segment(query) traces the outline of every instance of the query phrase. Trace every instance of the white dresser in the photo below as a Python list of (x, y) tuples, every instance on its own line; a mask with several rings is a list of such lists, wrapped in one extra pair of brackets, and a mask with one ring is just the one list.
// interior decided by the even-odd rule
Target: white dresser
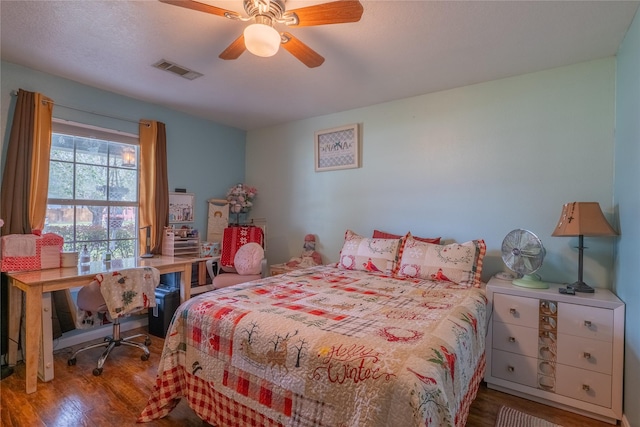
[(615, 424), (622, 418), (623, 365), (624, 339), (624, 303), (608, 290), (598, 289), (592, 294), (579, 293), (575, 295), (560, 294), (558, 289), (564, 285), (550, 283), (549, 289), (530, 289), (514, 286), (510, 281), (491, 278), (486, 287), (491, 315), (486, 345), (487, 363), (485, 377), (488, 387)]

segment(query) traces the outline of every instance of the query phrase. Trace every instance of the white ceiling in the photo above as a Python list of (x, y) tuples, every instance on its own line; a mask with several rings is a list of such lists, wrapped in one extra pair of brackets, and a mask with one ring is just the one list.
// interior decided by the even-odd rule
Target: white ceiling
[[(319, 68), (309, 69), (283, 49), (272, 58), (260, 58), (246, 52), (234, 61), (223, 61), (217, 56), (240, 35), (246, 23), (149, 0), (128, 1), (15, 1), (0, 0), (1, 59), (7, 61), (239, 128), (249, 130), (471, 84), (615, 55), (639, 5), (638, 1), (446, 1), (361, 0), (365, 10), (361, 22), (313, 27), (287, 28), (291, 33), (327, 59)], [(163, 58), (203, 74), (201, 78), (190, 81), (150, 66)], [(216, 6), (244, 13), (241, 0), (227, 1), (201, 0)], [(325, 2), (319, 1), (288, 0), (287, 10)]]

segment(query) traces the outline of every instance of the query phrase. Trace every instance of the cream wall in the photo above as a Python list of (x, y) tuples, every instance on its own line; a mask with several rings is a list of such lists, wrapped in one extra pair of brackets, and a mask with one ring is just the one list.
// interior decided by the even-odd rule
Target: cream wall
[[(318, 238), (318, 248), (327, 263), (337, 261), (345, 230), (349, 228), (363, 235), (370, 235), (374, 228), (401, 234), (410, 229), (417, 236), (441, 236), (449, 242), (484, 238), (488, 247), (484, 278), (505, 268), (500, 257), (500, 246), (505, 235), (514, 228), (525, 228), (537, 233), (548, 251), (540, 273), (548, 281), (575, 281), (577, 277), (577, 238), (551, 237), (563, 203), (573, 201), (598, 201), (615, 228), (617, 224), (612, 214), (613, 182), (615, 58), (608, 58), (333, 114), (248, 132), (246, 151), (246, 182), (259, 188), (259, 193), (252, 216), (268, 219), (268, 254), (270, 263), (282, 262), (301, 253), (304, 234), (313, 232)], [(351, 123), (360, 123), (362, 138), (362, 168), (316, 173), (314, 169), (313, 132)], [(586, 238), (585, 281), (598, 287), (611, 287), (614, 238)]]

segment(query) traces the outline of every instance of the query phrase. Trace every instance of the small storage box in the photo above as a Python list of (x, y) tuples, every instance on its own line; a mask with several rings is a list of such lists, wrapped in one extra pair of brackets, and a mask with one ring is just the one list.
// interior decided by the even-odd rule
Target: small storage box
[(165, 285), (160, 285), (155, 289), (156, 306), (149, 309), (148, 312), (148, 323), (149, 333), (155, 336), (164, 338), (165, 337), (172, 318), (180, 303), (180, 298), (179, 289)]
[(4, 272), (11, 271), (19, 271), (38, 270), (54, 268), (60, 268), (61, 262), (61, 253), (64, 241), (63, 237), (53, 233), (46, 233), (41, 236), (27, 234), (23, 235), (15, 234), (3, 236), (1, 240), (0, 270)]

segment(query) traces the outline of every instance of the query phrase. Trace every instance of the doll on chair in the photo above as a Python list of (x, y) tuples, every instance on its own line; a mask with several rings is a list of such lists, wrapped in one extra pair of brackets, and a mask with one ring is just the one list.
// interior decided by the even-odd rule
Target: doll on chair
[(300, 257), (295, 257), (290, 259), (290, 261), (286, 263), (286, 267), (297, 268), (301, 268), (314, 266), (322, 264), (322, 258), (320, 254), (315, 251), (315, 236), (311, 234), (307, 234), (304, 240), (303, 251)]

